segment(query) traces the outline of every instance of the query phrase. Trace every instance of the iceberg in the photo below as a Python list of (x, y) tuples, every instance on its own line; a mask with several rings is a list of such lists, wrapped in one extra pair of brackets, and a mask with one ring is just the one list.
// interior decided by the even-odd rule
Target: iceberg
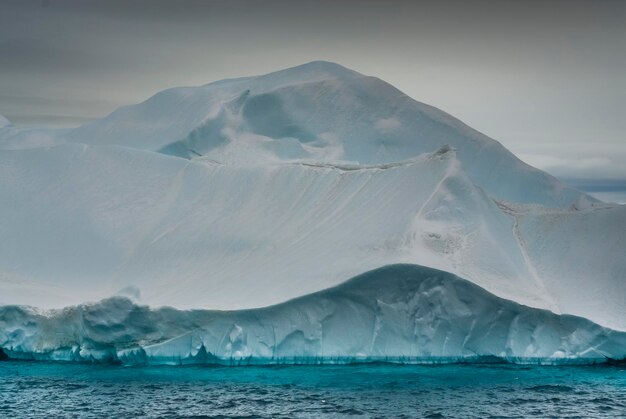
[(312, 364), (364, 362), (432, 363), (495, 360), (522, 363), (600, 363), (626, 356), (626, 334), (601, 327), (585, 319), (527, 307), (496, 297), (470, 282), (448, 273), (416, 265), (390, 265), (363, 274), (335, 287), (266, 308), (234, 311), (155, 309), (136, 305), (126, 298), (116, 297), (92, 304), (84, 304), (59, 310), (43, 311), (28, 307), (8, 306), (0, 308), (0, 346), (9, 358), (93, 362), (120, 362), (126, 364), (185, 364), (202, 363), (232, 365), (298, 363)]
[[(443, 112), (414, 100), (383, 81), (328, 62), (315, 62), (261, 76), (223, 80), (203, 86), (166, 89), (140, 104), (123, 107), (104, 118), (74, 129), (54, 130), (0, 126), (0, 330), (5, 354), (46, 359), (90, 359), (141, 362), (248, 359), (258, 362), (369, 359), (460, 359), (489, 356), (507, 359), (599, 359), (623, 356), (622, 332), (626, 331), (626, 206), (603, 203), (520, 161), (500, 144)], [(404, 286), (446, 290), (444, 302), (438, 292), (414, 293), (417, 302), (400, 300)], [(325, 341), (320, 330), (339, 335), (341, 327), (359, 334), (350, 343), (337, 336)], [(437, 329), (443, 312), (457, 329)], [(385, 321), (380, 333), (371, 324), (384, 310)], [(356, 284), (369, 292), (366, 306), (361, 305)], [(342, 300), (337, 296), (349, 288), (353, 299)], [(333, 323), (343, 315), (355, 323)], [(466, 307), (469, 296), (483, 302)], [(269, 335), (268, 326), (285, 334)], [(414, 311), (402, 312), (399, 301)], [(505, 328), (515, 336), (502, 338)]]

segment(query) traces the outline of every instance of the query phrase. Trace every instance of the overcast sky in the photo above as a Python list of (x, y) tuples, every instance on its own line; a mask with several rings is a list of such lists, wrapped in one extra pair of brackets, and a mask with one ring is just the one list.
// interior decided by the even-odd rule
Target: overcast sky
[(526, 161), (562, 177), (626, 179), (626, 1), (378, 1), (119, 1), (0, 0), (0, 112), (18, 125), (73, 126), (107, 114), (120, 105), (136, 103), (165, 88), (182, 85), (198, 85), (228, 77), (260, 74), (318, 59), (333, 61), (358, 71), (384, 79), (416, 99), (441, 108), (500, 142)]

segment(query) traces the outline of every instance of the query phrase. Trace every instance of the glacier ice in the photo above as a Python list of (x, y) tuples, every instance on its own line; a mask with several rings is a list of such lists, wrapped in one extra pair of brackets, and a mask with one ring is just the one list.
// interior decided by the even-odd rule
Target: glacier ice
[(585, 319), (527, 307), (496, 297), (473, 284), (449, 273), (415, 265), (391, 265), (365, 273), (338, 286), (270, 307), (250, 310), (228, 311), (157, 309), (135, 305), (128, 299), (117, 297), (94, 303), (43, 312), (29, 307), (7, 306), (0, 308), (0, 346), (9, 357), (23, 359), (81, 361), (114, 361), (130, 364), (222, 363), (230, 365), (276, 363), (327, 363), (377, 361), (404, 362), (454, 362), (491, 357), (522, 363), (584, 363), (601, 362), (626, 356), (626, 334), (601, 327)]
[[(487, 301), (523, 305), (514, 309), (551, 323), (545, 336), (538, 321), (531, 327), (542, 340), (520, 346), (487, 340), (494, 347), (454, 345), (444, 354), (441, 339), (413, 349), (397, 335), (391, 348), (353, 348), (341, 340), (332, 356), (397, 357), (405, 347), (407, 356), (470, 356), (470, 346), (480, 355), (529, 358), (620, 355), (614, 345), (621, 335), (603, 328), (626, 331), (626, 206), (604, 204), (521, 162), (501, 145), (441, 111), (413, 100), (384, 82), (327, 62), (316, 62), (262, 76), (225, 80), (203, 86), (168, 89), (140, 104), (120, 108), (107, 117), (74, 129), (54, 130), (0, 126), (0, 303), (8, 346), (51, 357), (116, 358), (161, 350), (168, 360), (176, 344), (197, 356), (198, 347), (222, 360), (234, 356), (190, 325), (205, 329), (204, 316), (217, 316), (216, 334), (233, 327), (232, 316), (248, 337), (252, 328), (267, 337), (263, 324), (254, 325), (243, 313), (272, 313), (296, 303), (277, 304), (303, 296), (311, 302), (320, 290), (329, 295), (348, 286), (341, 283), (364, 272), (392, 264), (424, 265), (457, 275), (493, 294)], [(115, 337), (107, 321), (120, 325), (134, 317), (116, 321), (115, 310), (129, 311), (163, 319), (169, 326), (157, 332), (143, 326), (125, 335), (134, 342), (130, 349), (116, 339), (79, 337), (70, 320), (65, 343), (41, 337), (60, 325), (60, 311), (40, 312), (15, 305), (55, 308), (73, 305), (66, 313), (99, 312), (92, 320)], [(288, 340), (271, 341), (274, 348), (307, 348), (302, 357), (319, 356), (303, 322), (297, 324)], [(148, 309), (116, 297), (94, 305), (76, 305), (124, 294), (152, 307), (172, 306), (176, 309)], [(15, 327), (8, 336), (6, 316), (30, 320), (46, 327)], [(269, 356), (255, 343), (246, 349), (259, 359)], [(550, 336), (572, 339), (559, 349)], [(187, 326), (178, 329), (165, 318), (170, 315)], [(363, 316), (362, 335), (373, 338)], [(470, 328), (457, 334), (471, 336), (472, 324), (460, 323)], [(487, 315), (481, 334), (496, 314)], [(521, 334), (511, 342), (526, 342), (527, 335)], [(230, 310), (187, 312), (178, 309)], [(398, 315), (398, 327), (410, 320)], [(583, 316), (593, 323), (567, 315)], [(389, 278), (383, 269), (376, 275)]]

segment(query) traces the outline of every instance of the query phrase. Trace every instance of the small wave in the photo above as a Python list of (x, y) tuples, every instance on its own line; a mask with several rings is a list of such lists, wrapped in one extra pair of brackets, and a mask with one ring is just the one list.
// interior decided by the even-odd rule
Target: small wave
[(566, 393), (573, 392), (574, 388), (564, 385), (538, 385), (527, 388), (530, 390), (544, 393)]

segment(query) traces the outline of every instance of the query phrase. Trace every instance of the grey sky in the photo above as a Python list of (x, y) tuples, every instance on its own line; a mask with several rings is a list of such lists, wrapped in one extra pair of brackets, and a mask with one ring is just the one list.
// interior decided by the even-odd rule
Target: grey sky
[(181, 85), (199, 85), (223, 78), (264, 73), (318, 59), (334, 61), (361, 72), (383, 78), (416, 99), (441, 108), (502, 143), (526, 161), (562, 177), (626, 179), (626, 2), (622, 1), (379, 1), (119, 1), (0, 0), (0, 112), (18, 125), (72, 126), (105, 115), (120, 105), (139, 102), (161, 89)]

